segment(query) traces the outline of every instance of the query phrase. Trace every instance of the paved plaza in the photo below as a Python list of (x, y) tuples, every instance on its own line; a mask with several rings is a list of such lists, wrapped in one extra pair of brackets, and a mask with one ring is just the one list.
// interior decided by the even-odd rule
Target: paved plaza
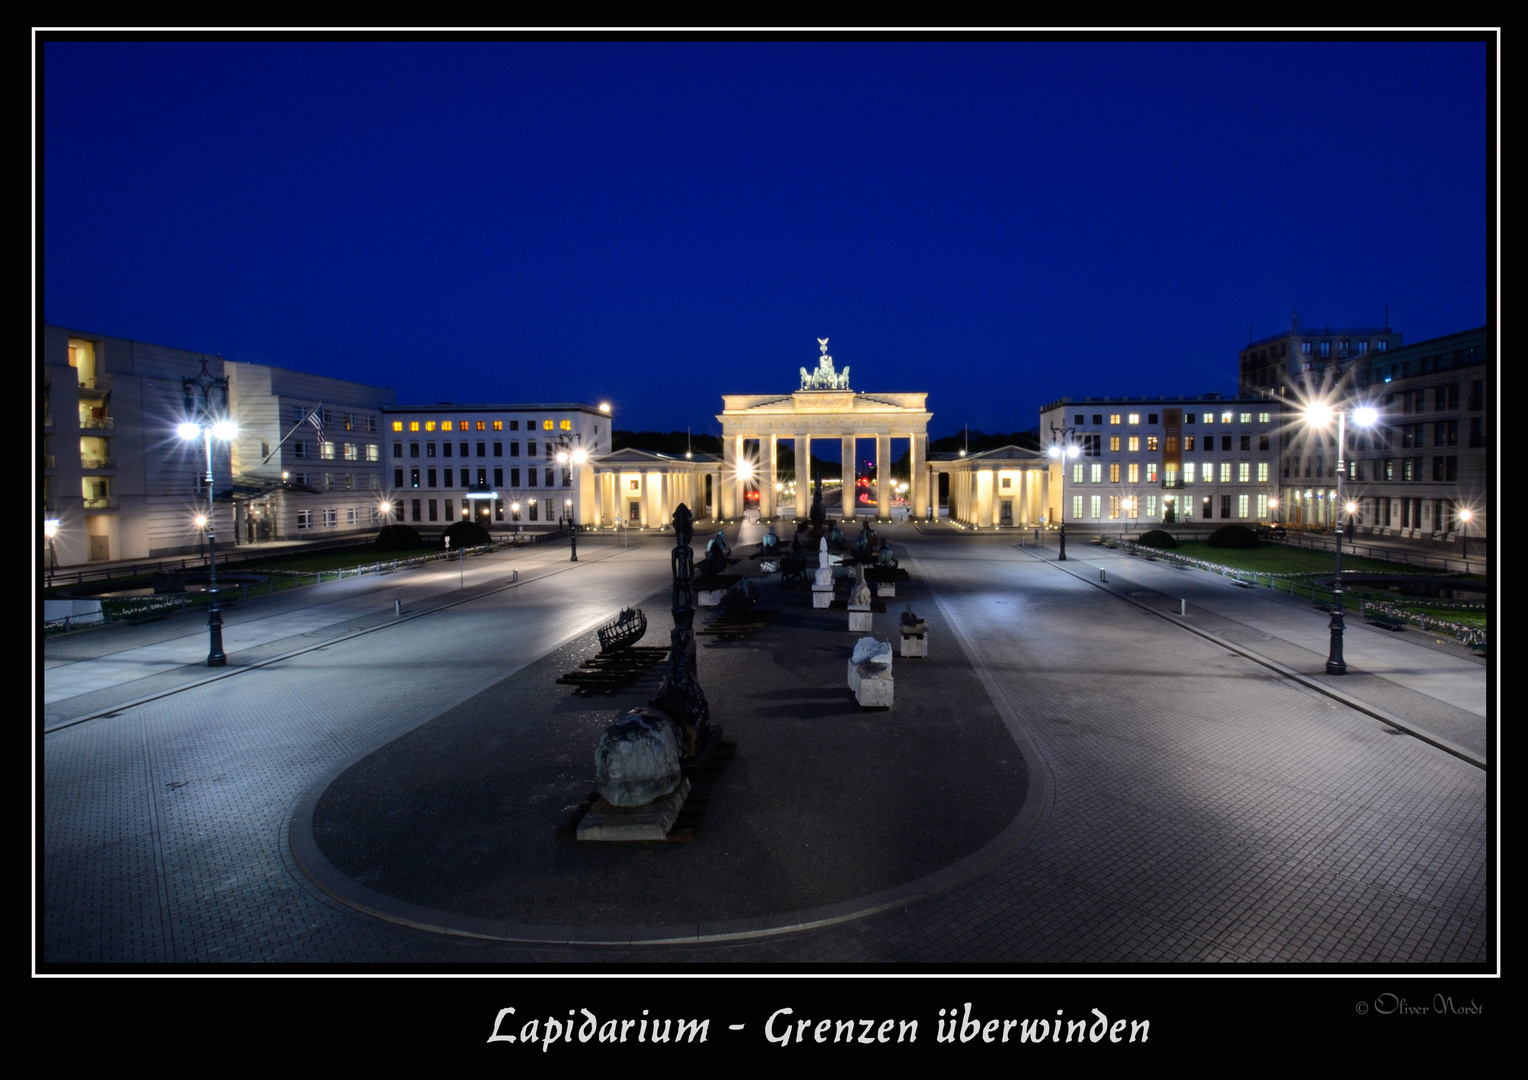
[[(351, 964), (989, 963), (996, 964), (1489, 964), (1493, 959), (1488, 793), (1488, 666), (1455, 643), (1348, 622), (1345, 678), (1325, 676), (1326, 616), (1303, 601), (1074, 541), (1065, 564), (1027, 535), (904, 524), (884, 528), (913, 578), (875, 619), (874, 636), (891, 639), (907, 604), (931, 621), (929, 659), (895, 661), (896, 705), (862, 712), (846, 690), (847, 618), (768, 578), (758, 607), (779, 612), (770, 625), (739, 642), (702, 638), (698, 672), (715, 720), (738, 745), (690, 845), (558, 844), (552, 830), (593, 785), (593, 745), (611, 717), (653, 695), (656, 674), (617, 694), (579, 696), (554, 680), (597, 650), (593, 630), (629, 604), (648, 612), (648, 645), (667, 644), (671, 537), (649, 532), (629, 546), (589, 537), (576, 565), (550, 544), (241, 601), (224, 612), (228, 668), (207, 669), (204, 616), (76, 632), (43, 644), (39, 964), (99, 967), (121, 963), (312, 962)], [(746, 571), (758, 526), (729, 534)]]

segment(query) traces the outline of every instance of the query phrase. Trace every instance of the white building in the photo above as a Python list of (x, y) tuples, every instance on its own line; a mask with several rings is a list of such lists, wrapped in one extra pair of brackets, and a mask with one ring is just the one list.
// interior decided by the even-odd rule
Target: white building
[(609, 407), (570, 403), (536, 404), (442, 404), (384, 408), (383, 496), (392, 502), (397, 521), (417, 527), (445, 526), (468, 517), (491, 529), (523, 524), (554, 524), (566, 515), (578, 524), (598, 524), (598, 499), (590, 457), (610, 452), (612, 419)]
[(1044, 447), (1076, 445), (1078, 455), (1050, 461), (1049, 524), (1060, 524), (1064, 508), (1066, 524), (1100, 525), (1130, 523), (1146, 527), (1160, 522), (1254, 523), (1273, 520), (1278, 492), (1280, 404), (1266, 399), (1228, 399), (1212, 394), (1197, 398), (1064, 398), (1041, 409), (1040, 438)]

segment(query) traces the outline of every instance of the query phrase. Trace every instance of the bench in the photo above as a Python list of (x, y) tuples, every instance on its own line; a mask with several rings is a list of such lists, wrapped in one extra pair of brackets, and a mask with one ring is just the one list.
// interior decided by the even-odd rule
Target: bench
[(1470, 643), (1470, 649), (1473, 654), (1481, 657), (1486, 658), (1488, 654), (1488, 647), (1486, 642), (1480, 641)]
[(1400, 631), (1406, 629), (1406, 624), (1404, 620), (1393, 616), (1374, 612), (1365, 612), (1364, 619), (1371, 624), (1382, 627), (1391, 631)]

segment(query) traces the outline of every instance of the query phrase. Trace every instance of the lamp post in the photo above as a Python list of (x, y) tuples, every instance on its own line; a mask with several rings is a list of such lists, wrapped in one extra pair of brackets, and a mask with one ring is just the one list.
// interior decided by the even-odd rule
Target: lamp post
[[(1334, 598), (1329, 626), (1329, 655), (1324, 668), (1329, 675), (1344, 675), (1347, 670), (1343, 655), (1344, 612), (1341, 563), (1343, 532), (1343, 521), (1341, 511), (1345, 504), (1342, 495), (1342, 487), (1346, 469), (1345, 456), (1345, 427), (1349, 411), (1319, 402), (1306, 410), (1305, 417), (1308, 426), (1324, 429), (1335, 414), (1337, 422), (1337, 455), (1335, 499), (1333, 503), (1336, 533), (1336, 576), (1334, 582)], [(1378, 412), (1371, 407), (1363, 406), (1351, 410), (1354, 423), (1362, 427), (1372, 426), (1378, 418)]]
[[(557, 461), (566, 468), (570, 466), (582, 466), (588, 455), (581, 445), (582, 431), (575, 434), (577, 443), (572, 442), (566, 434), (559, 437), (559, 446), (556, 456)], [(576, 532), (571, 498), (564, 498), (565, 516), (570, 536), (570, 562), (578, 562)], [(568, 476), (571, 482), (571, 470)]]
[[(1473, 510), (1467, 507), (1460, 510), (1458, 516), (1462, 526), (1461, 531), (1461, 551), (1463, 558), (1468, 559), (1468, 528), (1473, 518)], [(51, 533), (49, 533), (51, 551)]]
[(1078, 456), (1079, 450), (1072, 438), (1075, 432), (1075, 426), (1059, 427), (1051, 422), (1050, 429), (1053, 441), (1048, 450), (1048, 456), (1061, 462), (1061, 481), (1059, 539), (1059, 548), (1058, 561), (1066, 561), (1065, 503), (1066, 497), (1066, 469), (1067, 461)]
[(227, 661), (222, 642), (222, 623), (217, 584), (215, 558), (214, 482), (212, 447), (214, 437), (225, 442), (232, 440), (236, 430), (228, 415), (228, 379), (211, 376), (207, 368), (207, 359), (202, 357), (200, 373), (195, 377), (182, 379), (187, 420), (178, 426), (178, 433), (188, 441), (201, 437), (205, 452), (206, 471), (204, 479), (207, 491), (206, 530), (209, 565), (209, 651), (207, 667), (224, 667)]
[(59, 519), (55, 518), (44, 519), (44, 531), (48, 546), (48, 572), (47, 581), (51, 585), (56, 567), (56, 560), (55, 539), (59, 526)]

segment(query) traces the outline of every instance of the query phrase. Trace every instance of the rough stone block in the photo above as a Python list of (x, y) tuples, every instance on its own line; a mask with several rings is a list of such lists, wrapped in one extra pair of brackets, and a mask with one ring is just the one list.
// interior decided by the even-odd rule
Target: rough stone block
[(867, 662), (858, 666), (858, 685), (856, 691), (856, 700), (861, 707), (892, 707), (894, 697), (894, 684), (892, 668), (888, 665)]
[(906, 634), (901, 635), (901, 643), (900, 656), (907, 657), (927, 658), (928, 654), (928, 645), (927, 632), (918, 635)]
[(713, 590), (696, 590), (696, 607), (712, 607), (719, 606), (726, 591), (725, 589), (717, 589)]
[(679, 788), (682, 777), (680, 766), (682, 735), (678, 727), (668, 716), (653, 708), (638, 708), (618, 717), (603, 733), (596, 748), (595, 761), (596, 786), (604, 800), (616, 806), (631, 807), (644, 805)]
[(576, 833), (578, 841), (635, 841), (664, 839), (672, 827), (691, 789), (689, 778), (683, 778), (679, 787), (672, 792), (646, 804), (633, 807), (616, 806), (603, 799), (597, 800), (579, 823)]
[(873, 615), (869, 609), (856, 609), (851, 607), (849, 614), (849, 621), (848, 628), (850, 632), (867, 633), (872, 631)]

